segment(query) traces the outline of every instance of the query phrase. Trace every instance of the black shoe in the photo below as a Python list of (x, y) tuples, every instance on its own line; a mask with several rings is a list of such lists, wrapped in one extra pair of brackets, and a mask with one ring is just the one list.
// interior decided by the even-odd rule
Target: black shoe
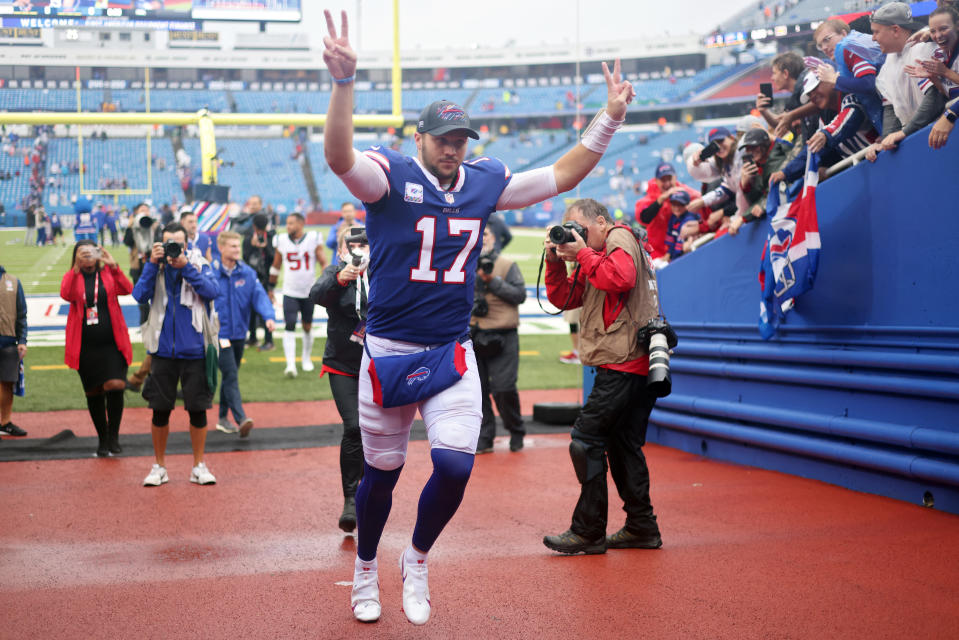
[(595, 540), (590, 540), (571, 531), (572, 530), (568, 530), (556, 536), (545, 536), (543, 540), (544, 545), (553, 550), (567, 554), (575, 554), (582, 553), (588, 555), (605, 553), (607, 549), (606, 537), (602, 536)]
[(123, 451), (121, 447), (118, 442), (115, 441), (110, 444), (109, 448), (109, 452), (114, 455), (120, 455)]
[(487, 444), (477, 444), (476, 455), (489, 454), (494, 452), (494, 448), (492, 443)]
[(511, 452), (518, 452), (524, 448), (524, 433), (511, 433), (510, 439), (509, 448)]
[(630, 548), (647, 549), (657, 549), (663, 546), (662, 540), (659, 533), (653, 533), (637, 534), (630, 532), (624, 527), (615, 533), (606, 537), (606, 547), (612, 549), (626, 549)]
[(345, 498), (343, 510), (338, 523), (339, 528), (345, 532), (352, 532), (356, 526), (356, 514), (355, 499), (353, 496)]
[(106, 446), (102, 446), (97, 449), (95, 456), (99, 458), (110, 457), (110, 451)]
[(0, 431), (7, 434), (11, 436), (15, 436), (19, 437), (27, 435), (27, 432), (18, 426), (11, 422), (8, 422), (0, 427)]
[(271, 341), (272, 342), (266, 342), (258, 348), (258, 351), (263, 352), (271, 351), (275, 349), (275, 344)]
[(246, 341), (246, 345), (250, 347), (255, 347), (258, 343), (258, 342), (257, 338), (253, 337), (251, 337)]

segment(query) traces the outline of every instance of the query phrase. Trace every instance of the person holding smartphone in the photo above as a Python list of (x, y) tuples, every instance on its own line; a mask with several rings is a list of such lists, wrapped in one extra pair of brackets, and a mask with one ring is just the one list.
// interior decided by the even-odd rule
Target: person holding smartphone
[(110, 253), (91, 240), (80, 240), (74, 247), (71, 267), (62, 278), (60, 296), (70, 304), (66, 328), (65, 365), (78, 371), (86, 398), (89, 412), (98, 436), (97, 457), (105, 457), (123, 452), (117, 440), (124, 407), (124, 395), (127, 371), (132, 359), (132, 349), (127, 327), (118, 300), (119, 296), (130, 294), (134, 287)]

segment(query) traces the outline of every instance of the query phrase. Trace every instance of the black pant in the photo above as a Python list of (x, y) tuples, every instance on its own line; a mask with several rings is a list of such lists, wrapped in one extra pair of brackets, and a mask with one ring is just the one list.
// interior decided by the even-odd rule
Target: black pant
[[(518, 332), (513, 329), (490, 332), (479, 330), (474, 333), (474, 347), (481, 384), (483, 418), (477, 447), (481, 449), (492, 446), (496, 428), (495, 416), (492, 405), (495, 401), (497, 410), (503, 422), (504, 428), (512, 434), (525, 434), (517, 385), (519, 349)], [(495, 333), (499, 339), (494, 342), (497, 346), (490, 351), (483, 350), (483, 333)]]
[(257, 327), (262, 326), (264, 329), (264, 343), (272, 343), (272, 332), (266, 328), (265, 319), (259, 315), (255, 308), (251, 308), (251, 312), (249, 330), (251, 340), (256, 340), (256, 335)]
[(358, 400), (358, 377), (331, 373), (327, 373), (333, 397), (343, 424), (343, 433), (340, 449), (340, 465), (343, 493), (345, 498), (354, 496), (363, 471), (363, 451), (359, 423)]
[[(599, 367), (596, 374), (592, 390), (574, 425), (572, 437), (591, 450), (601, 446), (605, 449), (613, 481), (623, 502), (626, 515), (626, 529), (637, 534), (657, 534), (658, 530), (649, 495), (649, 472), (643, 452), (649, 416), (656, 399), (646, 393), (646, 377)], [(608, 506), (608, 494), (606, 474), (602, 473), (582, 484), (580, 496), (572, 517), (572, 531), (592, 540), (606, 533)]]

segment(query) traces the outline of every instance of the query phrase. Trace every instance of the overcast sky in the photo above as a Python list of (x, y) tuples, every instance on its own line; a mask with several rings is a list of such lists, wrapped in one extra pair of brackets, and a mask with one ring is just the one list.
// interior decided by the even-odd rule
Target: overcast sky
[[(498, 48), (513, 44), (517, 46), (533, 46), (577, 41), (577, 10), (579, 14), (579, 39), (586, 44), (607, 40), (623, 40), (667, 33), (703, 35), (748, 5), (757, 6), (757, 0), (506, 0), (478, 0), (448, 4), (426, 0), (400, 0), (400, 39), (402, 49), (431, 49), (477, 45)], [(331, 8), (339, 23), (338, 12), (345, 8), (351, 21), (351, 41), (356, 45), (358, 28), (361, 48), (368, 50), (390, 49), (392, 40), (392, 0), (303, 0), (304, 21), (297, 25), (270, 25), (269, 32), (302, 31), (314, 34), (313, 47), (319, 47), (326, 30), (323, 8)]]

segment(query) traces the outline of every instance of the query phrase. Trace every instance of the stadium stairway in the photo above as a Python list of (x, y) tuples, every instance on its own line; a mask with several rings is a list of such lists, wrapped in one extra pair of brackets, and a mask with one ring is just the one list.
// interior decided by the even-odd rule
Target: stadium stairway
[[(649, 440), (700, 455), (813, 478), (959, 514), (959, 301), (953, 294), (959, 273), (953, 242), (959, 235), (959, 220), (944, 203), (959, 200), (959, 183), (950, 175), (959, 160), (959, 136), (953, 136), (944, 150), (931, 150), (927, 144), (929, 127), (905, 140), (897, 152), (882, 154), (876, 164), (862, 163), (822, 183), (816, 194), (822, 248), (815, 288), (798, 298), (775, 337), (763, 342), (758, 332), (760, 258), (770, 225), (764, 220), (746, 226), (737, 237), (724, 236), (658, 272), (663, 310), (681, 337), (672, 359), (672, 394), (658, 401), (650, 419)], [(923, 223), (903, 219), (906, 211), (923, 211)], [(588, 391), (592, 378), (587, 368), (583, 378)]]

